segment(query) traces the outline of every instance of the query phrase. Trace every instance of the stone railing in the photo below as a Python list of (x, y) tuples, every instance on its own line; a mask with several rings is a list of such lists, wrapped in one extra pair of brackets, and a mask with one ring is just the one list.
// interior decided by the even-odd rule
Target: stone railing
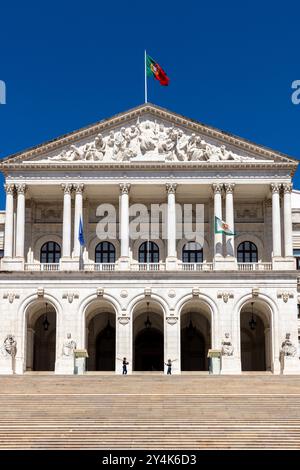
[(138, 263), (136, 264), (132, 264), (131, 266), (131, 270), (143, 272), (148, 271), (165, 271), (166, 268), (165, 263)]
[(25, 263), (24, 267), (25, 271), (58, 271), (60, 270), (60, 266), (59, 263)]
[(102, 271), (109, 272), (117, 270), (116, 267), (117, 267), (116, 263), (87, 263), (89, 264), (84, 264), (84, 271), (93, 271), (98, 272)]
[(212, 271), (213, 269), (213, 263), (183, 263), (178, 267), (183, 271)]
[(238, 263), (238, 270), (241, 271), (271, 271), (272, 269), (272, 263)]

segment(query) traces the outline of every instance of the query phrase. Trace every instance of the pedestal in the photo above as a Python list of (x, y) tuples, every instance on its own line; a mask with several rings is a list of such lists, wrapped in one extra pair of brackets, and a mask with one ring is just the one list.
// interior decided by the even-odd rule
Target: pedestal
[(285, 257), (273, 257), (272, 260), (272, 269), (281, 271), (284, 270), (295, 270), (296, 268), (296, 263), (295, 258), (291, 257), (283, 258)]
[(282, 356), (280, 361), (281, 365), (281, 373), (284, 375), (300, 375), (300, 361), (298, 357), (296, 355), (295, 357), (289, 356)]
[(215, 350), (209, 349), (208, 352), (207, 356), (209, 361), (209, 374), (219, 375), (221, 371), (221, 351), (219, 350)]
[(118, 259), (119, 270), (122, 271), (126, 271), (130, 270), (130, 258), (128, 257), (122, 257)]
[(76, 375), (81, 375), (85, 374), (86, 370), (86, 359), (88, 356), (87, 352), (84, 348), (83, 350), (75, 350), (74, 354), (75, 356), (75, 366), (74, 371)]
[(79, 269), (79, 258), (61, 258), (60, 261), (60, 270), (63, 271), (78, 271)]
[(216, 256), (214, 259), (214, 270), (223, 271), (236, 271), (237, 269), (237, 262), (235, 257), (227, 256), (228, 257)]
[(57, 362), (55, 370), (55, 374), (69, 375), (73, 375), (74, 373), (75, 367), (74, 356), (72, 355), (70, 356), (62, 356)]
[(241, 372), (241, 365), (239, 360), (233, 356), (227, 356), (223, 355), (221, 358), (221, 374), (227, 374), (231, 375), (236, 374), (240, 374)]
[(2, 258), (1, 265), (2, 270), (7, 271), (24, 271), (24, 258)]
[(0, 351), (0, 374), (3, 375), (10, 375), (14, 373), (14, 360), (10, 355), (4, 356), (3, 356)]
[(177, 269), (177, 264), (178, 260), (177, 257), (167, 257), (166, 260), (166, 270), (169, 271), (176, 271)]

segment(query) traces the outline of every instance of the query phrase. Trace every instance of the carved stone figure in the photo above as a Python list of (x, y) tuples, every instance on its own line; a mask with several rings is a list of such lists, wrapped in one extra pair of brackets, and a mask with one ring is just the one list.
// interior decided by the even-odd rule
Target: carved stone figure
[(288, 356), (295, 357), (297, 352), (297, 348), (295, 347), (290, 339), (290, 333), (286, 333), (286, 337), (282, 344), (281, 350), (281, 354), (285, 355), (283, 356)]
[(7, 357), (8, 356), (12, 356), (10, 357), (15, 358), (17, 351), (17, 343), (15, 338), (12, 334), (8, 334), (5, 338), (3, 344), (2, 350), (2, 354)]
[(74, 354), (74, 350), (75, 350), (77, 346), (75, 341), (71, 339), (71, 333), (67, 333), (67, 338), (63, 345), (63, 356), (71, 356)]
[(227, 356), (232, 356), (233, 354), (234, 349), (231, 342), (229, 333), (225, 333), (225, 336), (221, 343), (221, 351), (222, 355)]
[(68, 148), (64, 148), (58, 155), (50, 156), (47, 160), (64, 162), (89, 161), (97, 162), (102, 161), (131, 161), (138, 157), (139, 161), (142, 156), (147, 160), (156, 159), (168, 161), (207, 161), (211, 162), (230, 161), (241, 161), (256, 160), (252, 157), (240, 156), (231, 151), (226, 149), (224, 145), (214, 145), (205, 141), (200, 135), (192, 134), (182, 129), (160, 122), (148, 120), (142, 121), (138, 119), (136, 124), (130, 124), (122, 127), (118, 130), (111, 130), (105, 134), (99, 133), (94, 139), (87, 143), (72, 145)]

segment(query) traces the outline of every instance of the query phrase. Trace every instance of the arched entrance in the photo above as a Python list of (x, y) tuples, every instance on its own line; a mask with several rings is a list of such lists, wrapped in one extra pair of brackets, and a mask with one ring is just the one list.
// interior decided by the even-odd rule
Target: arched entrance
[(241, 363), (242, 371), (260, 371), (271, 370), (271, 315), (269, 307), (265, 303), (258, 301), (249, 301), (242, 307), (240, 315), (240, 329), (241, 351)]
[(56, 347), (56, 311), (53, 305), (46, 301), (38, 301), (31, 306), (27, 314), (26, 368), (26, 370), (33, 371), (55, 371)]
[(205, 303), (192, 300), (186, 304), (182, 310), (181, 317), (181, 371), (203, 371), (208, 370), (208, 362), (207, 355), (208, 351), (211, 347), (211, 317), (210, 308)]
[(160, 306), (155, 302), (151, 301), (141, 302), (135, 309), (133, 313), (133, 370), (138, 371), (164, 371), (164, 335), (163, 312)]
[(86, 310), (86, 345), (88, 353), (87, 366), (87, 371), (115, 371), (116, 351), (116, 338), (115, 311), (112, 305), (108, 302), (104, 300), (96, 300), (90, 304)]

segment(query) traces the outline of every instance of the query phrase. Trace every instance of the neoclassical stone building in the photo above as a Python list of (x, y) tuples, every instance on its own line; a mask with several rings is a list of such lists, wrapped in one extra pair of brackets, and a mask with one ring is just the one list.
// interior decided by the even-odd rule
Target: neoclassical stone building
[[(300, 252), (300, 194), (292, 189), (292, 178), (298, 163), (287, 156), (149, 104), (145, 104), (134, 109), (4, 159), (0, 165), (6, 179), (6, 211), (0, 214), (0, 251), (2, 255), (0, 277), (0, 339), (1, 345), (8, 334), (13, 334), (18, 344), (13, 368), (18, 375), (28, 371), (54, 371), (63, 374), (63, 348), (69, 333), (79, 349), (88, 349), (87, 369), (91, 371), (122, 371), (121, 358), (127, 357), (129, 371), (163, 371), (169, 357), (173, 362), (173, 372), (208, 370), (208, 349), (221, 349), (227, 334), (222, 373), (240, 373), (244, 371), (270, 371), (277, 375), (282, 371), (280, 352), (286, 335), (290, 333), (290, 353), (283, 369), (283, 373), (300, 373), (298, 354), (292, 353), (298, 342), (297, 257)], [(132, 218), (131, 205), (143, 204), (150, 213), (151, 205), (166, 203), (167, 240), (160, 236), (132, 239), (129, 228)], [(203, 243), (178, 236), (178, 208), (196, 204), (203, 206)], [(97, 229), (99, 220), (108, 213), (98, 208), (104, 205), (116, 207), (115, 235), (101, 238)], [(234, 235), (215, 233), (216, 217), (227, 222)], [(85, 241), (82, 249), (78, 236), (81, 221)], [(9, 372), (1, 361), (0, 373)], [(192, 208), (192, 218), (195, 223), (195, 212)]]

